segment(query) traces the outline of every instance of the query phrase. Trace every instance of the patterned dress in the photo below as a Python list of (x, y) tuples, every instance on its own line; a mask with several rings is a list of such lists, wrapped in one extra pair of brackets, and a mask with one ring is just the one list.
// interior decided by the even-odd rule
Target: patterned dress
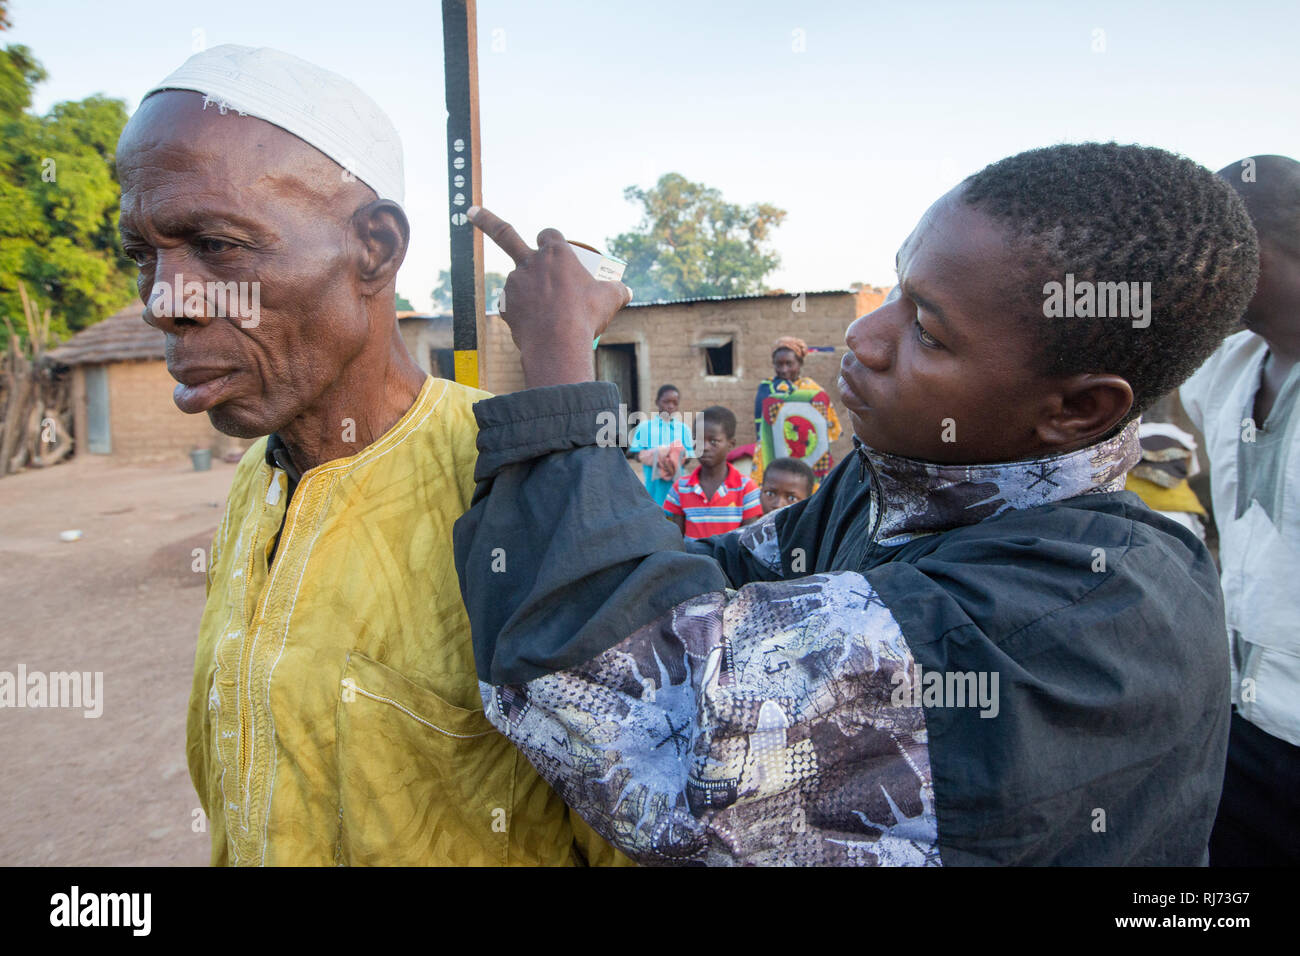
[[(811, 378), (804, 376), (793, 382), (785, 379), (768, 379), (760, 383), (755, 397), (755, 420), (757, 439), (751, 478), (761, 486), (765, 463), (777, 457), (792, 457), (803, 461), (811, 467), (818, 482), (830, 472), (834, 463), (828, 444), (838, 439), (843, 431), (828, 393)], [(789, 409), (782, 415), (782, 407), (787, 403), (798, 403), (799, 409)]]

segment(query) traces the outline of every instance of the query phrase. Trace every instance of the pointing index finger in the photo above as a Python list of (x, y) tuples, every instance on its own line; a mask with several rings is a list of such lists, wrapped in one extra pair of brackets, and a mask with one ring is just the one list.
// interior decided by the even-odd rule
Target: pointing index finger
[(524, 261), (535, 252), (519, 235), (511, 225), (486, 209), (478, 206), (471, 206), (467, 212), (469, 220), (512, 258), (517, 266), (522, 266)]

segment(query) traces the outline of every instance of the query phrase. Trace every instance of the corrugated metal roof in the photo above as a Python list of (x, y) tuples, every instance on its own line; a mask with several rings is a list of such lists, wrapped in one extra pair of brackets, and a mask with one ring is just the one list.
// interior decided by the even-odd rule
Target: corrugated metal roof
[(75, 335), (65, 343), (47, 353), (48, 358), (66, 365), (94, 364), (131, 360), (153, 360), (165, 358), (165, 337), (162, 331), (145, 323), (142, 317), (144, 309), (138, 301)]
[(801, 294), (805, 296), (838, 295), (853, 294), (852, 290), (846, 289), (824, 290), (798, 292), (762, 293), (728, 296), (687, 297), (678, 299), (664, 299), (644, 301), (638, 301), (634, 299), (626, 308), (650, 306), (688, 304), (703, 302), (718, 302), (776, 298), (794, 298)]

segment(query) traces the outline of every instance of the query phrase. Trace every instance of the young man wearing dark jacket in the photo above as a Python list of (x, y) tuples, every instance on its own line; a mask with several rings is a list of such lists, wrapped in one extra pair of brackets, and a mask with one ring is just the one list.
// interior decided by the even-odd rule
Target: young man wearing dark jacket
[(1202, 864), (1222, 782), (1228, 726), (1223, 604), (1210, 555), (1195, 537), (1122, 490), (1125, 471), (1138, 459), (1137, 415), (1189, 376), (1241, 317), (1259, 270), (1255, 235), (1239, 197), (1205, 168), (1158, 149), (1088, 143), (1031, 151), (986, 167), (936, 202), (898, 251), (899, 284), (880, 308), (850, 325), (838, 389), (853, 421), (856, 450), (812, 497), (721, 538), (685, 543), (650, 504), (610, 509), (609, 501), (638, 501), (622, 454), (597, 440), (619, 396), (592, 378), (590, 343), (629, 297), (622, 285), (591, 281), (555, 230), (539, 234), (537, 251), (485, 209), (470, 215), (518, 264), (506, 285), (528, 390), (480, 402), (476, 499), (455, 527), (455, 550), (488, 717), (596, 830), (641, 863), (870, 864)]

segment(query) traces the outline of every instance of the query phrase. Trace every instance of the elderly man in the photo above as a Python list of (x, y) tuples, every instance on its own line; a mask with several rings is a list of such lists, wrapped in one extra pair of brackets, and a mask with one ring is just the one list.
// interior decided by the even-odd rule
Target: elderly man
[(400, 141), (390, 121), (369, 98), (343, 78), (277, 51), (224, 45), (196, 55), (148, 94), (118, 142), (123, 246), (139, 265), (145, 320), (163, 330), (177, 405), (236, 437), (263, 436), (240, 462), (212, 549), (188, 721), (190, 773), (210, 823), (215, 864), (560, 864), (615, 861), (615, 856), (562, 803), (481, 713), (467, 620), (452, 564), (451, 527), (472, 496), (476, 427), (469, 407), (487, 394), (423, 374), (400, 341), (395, 316), (395, 280), (408, 245)]

